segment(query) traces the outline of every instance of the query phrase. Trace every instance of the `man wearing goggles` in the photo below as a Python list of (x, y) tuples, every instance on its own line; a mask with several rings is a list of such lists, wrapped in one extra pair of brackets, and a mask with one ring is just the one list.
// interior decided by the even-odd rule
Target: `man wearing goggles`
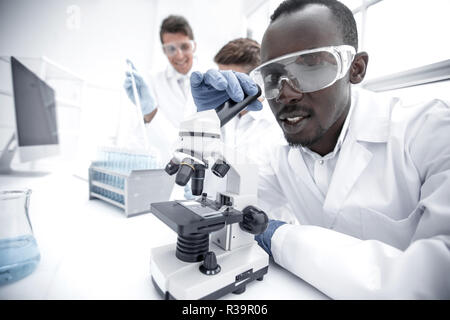
[[(271, 109), (288, 143), (272, 149), (266, 156), (268, 164), (260, 168), (258, 197), (260, 207), (273, 219), (277, 219), (278, 209), (288, 203), (299, 224), (291, 224), (272, 219), (266, 231), (255, 238), (260, 244), (276, 262), (334, 299), (399, 299), (450, 298), (450, 199), (449, 195), (450, 185), (450, 110), (447, 104), (439, 100), (407, 107), (401, 105), (400, 101), (351, 87), (364, 79), (368, 62), (368, 53), (358, 51), (356, 23), (350, 10), (336, 0), (285, 0), (275, 11), (261, 43), (262, 64), (250, 74), (262, 87)], [(195, 102), (199, 108), (205, 108), (207, 96), (214, 108), (213, 98), (227, 93), (226, 99), (240, 100), (244, 94), (256, 94), (256, 84), (243, 76), (210, 77), (206, 72), (201, 83), (192, 87), (194, 97), (202, 95), (206, 99)]]
[(338, 80), (345, 76), (352, 62), (355, 55), (355, 48), (348, 45), (324, 47), (292, 53), (266, 62), (257, 68), (252, 72), (251, 76), (260, 87), (264, 89), (266, 99), (277, 99), (280, 95), (282, 86), (284, 81), (297, 91), (305, 93), (318, 91), (332, 85)]
[[(153, 118), (159, 108), (164, 115), (165, 120), (173, 125), (175, 131), (177, 130), (181, 121), (185, 115), (195, 112), (195, 107), (192, 101), (190, 90), (189, 79), (194, 60), (194, 55), (196, 48), (193, 32), (188, 22), (184, 17), (171, 15), (162, 21), (160, 32), (160, 38), (163, 51), (167, 58), (170, 65), (164, 71), (152, 76), (149, 85), (144, 81), (142, 76), (135, 70), (133, 71), (136, 81), (137, 90), (141, 100), (141, 106), (144, 117), (144, 122), (149, 123)], [(135, 103), (132, 86), (131, 74), (127, 71), (124, 87), (130, 99)]]
[[(133, 71), (136, 82), (136, 87), (140, 100), (144, 122), (148, 124), (146, 127), (147, 133), (153, 146), (158, 149), (163, 158), (169, 158), (172, 152), (171, 147), (178, 139), (177, 133), (181, 121), (188, 115), (196, 112), (190, 89), (190, 82), (189, 78), (194, 64), (194, 55), (196, 48), (193, 31), (186, 19), (181, 16), (171, 15), (163, 20), (160, 30), (160, 38), (162, 49), (168, 60), (169, 64), (165, 70), (154, 75), (151, 75), (149, 85), (135, 68)], [(124, 84), (125, 89), (131, 101), (135, 103), (132, 85), (131, 73), (127, 72)], [(186, 185), (185, 194), (188, 198), (190, 191), (190, 186)]]
[[(195, 48), (196, 44), (193, 40), (182, 40), (178, 42), (172, 42), (164, 44), (163, 45), (163, 50), (166, 55), (169, 59), (177, 56), (177, 54), (181, 53), (181, 55), (191, 55), (195, 52)], [(185, 70), (180, 70), (181, 72), (179, 73), (186, 73)], [(178, 67), (178, 64), (175, 64), (175, 66)]]

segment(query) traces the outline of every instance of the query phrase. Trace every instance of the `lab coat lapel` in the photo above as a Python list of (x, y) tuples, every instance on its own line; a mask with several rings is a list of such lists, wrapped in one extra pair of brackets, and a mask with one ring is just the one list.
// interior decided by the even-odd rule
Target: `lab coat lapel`
[(327, 194), (323, 208), (326, 212), (337, 213), (341, 208), (344, 202), (347, 198), (354, 185), (372, 158), (372, 153), (352, 137), (347, 136), (346, 141), (343, 145), (340, 152), (339, 158), (336, 165)]
[(177, 99), (181, 101), (185, 101), (186, 99), (185, 94), (182, 89), (182, 87), (179, 82), (179, 81), (183, 76), (176, 71), (173, 67), (169, 65), (166, 70), (166, 76), (169, 81), (171, 89), (172, 89), (172, 94), (176, 96)]
[(235, 139), (237, 117), (233, 117), (225, 126), (222, 127), (223, 139), (223, 141), (231, 148), (236, 148)]
[[(355, 100), (355, 109), (350, 123), (348, 132), (341, 149), (339, 157), (330, 184), (324, 205), (324, 211), (336, 214), (341, 210), (344, 203), (348, 197), (354, 186), (372, 158), (372, 152), (368, 149), (371, 143), (385, 143), (389, 135), (389, 126), (390, 108), (380, 106), (380, 101), (375, 99), (372, 93), (365, 90), (358, 90), (353, 97)], [(330, 225), (334, 222), (330, 220)]]
[(293, 170), (296, 176), (301, 179), (303, 183), (307, 185), (309, 189), (322, 204), (324, 200), (324, 197), (314, 182), (311, 176), (300, 151), (298, 148), (290, 148), (288, 157), (289, 165)]

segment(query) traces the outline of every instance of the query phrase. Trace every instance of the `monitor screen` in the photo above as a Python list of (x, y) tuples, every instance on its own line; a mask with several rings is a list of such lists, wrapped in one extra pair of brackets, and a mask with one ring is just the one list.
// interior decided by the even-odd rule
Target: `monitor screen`
[(36, 75), (16, 59), (11, 56), (11, 63), (13, 84), (15, 107), (18, 147), (49, 145), (53, 145), (58, 144), (58, 135), (56, 113), (56, 107), (54, 90)]

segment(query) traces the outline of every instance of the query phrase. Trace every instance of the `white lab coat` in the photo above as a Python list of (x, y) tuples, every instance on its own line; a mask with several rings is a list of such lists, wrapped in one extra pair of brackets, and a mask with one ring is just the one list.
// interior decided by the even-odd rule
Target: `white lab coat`
[(339, 299), (366, 299), (391, 298), (395, 299), (450, 298), (450, 110), (447, 104), (439, 100), (411, 106), (402, 106), (399, 100), (382, 98), (363, 90), (353, 93), (355, 107), (326, 196), (322, 195), (313, 181), (303, 160), (301, 150), (284, 145), (273, 151), (268, 165), (260, 169), (259, 205), (270, 215), (285, 203), (289, 204), (299, 224), (287, 224), (278, 228), (272, 238), (271, 248), (275, 262), (308, 282), (332, 298)]
[(237, 116), (231, 119), (226, 125), (221, 128), (222, 140), (228, 147), (233, 149), (238, 153), (244, 154), (249, 160), (258, 164), (263, 163), (265, 155), (264, 151), (268, 145), (279, 145), (284, 139), (283, 134), (274, 117), (267, 103), (263, 101), (263, 109), (259, 111), (251, 111), (241, 116)]
[[(151, 122), (145, 125), (147, 134), (150, 144), (159, 151), (163, 163), (167, 162), (171, 157), (178, 140), (178, 132), (181, 121), (186, 117), (196, 112), (196, 107), (193, 100), (190, 87), (190, 74), (194, 68), (186, 75), (181, 75), (169, 64), (166, 69), (150, 77), (149, 85), (157, 104), (158, 109), (157, 113)], [(184, 87), (180, 86), (177, 79), (185, 77)]]
[[(186, 76), (179, 73), (169, 64), (165, 70), (151, 76), (149, 83), (157, 104), (158, 113), (162, 113), (173, 126), (178, 129), (181, 122), (185, 117), (196, 112), (196, 109), (191, 92), (190, 83), (190, 73), (195, 70), (194, 66)], [(185, 79), (183, 88), (177, 81), (182, 78)]]
[[(221, 128), (222, 141), (228, 149), (234, 152), (238, 161), (248, 161), (256, 166), (266, 162), (264, 150), (273, 146), (279, 145), (284, 139), (283, 134), (267, 104), (263, 102), (263, 110), (259, 111), (251, 111), (241, 116), (237, 116), (231, 119), (226, 125)], [(205, 171), (204, 190), (210, 198), (215, 199), (217, 191), (226, 191), (226, 183), (227, 177), (223, 178), (219, 178), (212, 174), (210, 170)], [(294, 221), (289, 217), (290, 212), (283, 208), (277, 211), (279, 216), (288, 221)]]

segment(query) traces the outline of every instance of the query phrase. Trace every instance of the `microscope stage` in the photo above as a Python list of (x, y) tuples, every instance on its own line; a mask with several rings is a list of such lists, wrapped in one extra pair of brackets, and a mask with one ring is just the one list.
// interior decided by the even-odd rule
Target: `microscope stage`
[(223, 228), (226, 224), (238, 222), (242, 221), (242, 213), (236, 210), (230, 209), (225, 212), (220, 212), (196, 201), (188, 201), (174, 201), (154, 203), (151, 204), (151, 212), (179, 235), (189, 235), (195, 233), (209, 234), (209, 233)]

